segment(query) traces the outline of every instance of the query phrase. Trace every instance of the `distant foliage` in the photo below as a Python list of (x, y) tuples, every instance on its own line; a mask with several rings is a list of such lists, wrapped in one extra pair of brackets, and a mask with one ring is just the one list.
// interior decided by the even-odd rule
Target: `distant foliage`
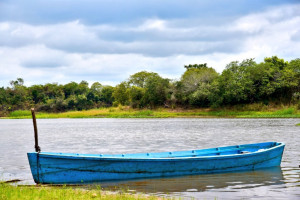
[(191, 64), (183, 66), (188, 70), (189, 69), (195, 68), (194, 69), (208, 68), (207, 67), (207, 63), (203, 63), (205, 64)]
[(80, 83), (72, 82), (62, 85), (55, 83), (48, 83), (44, 85), (33, 85), (29, 87), (24, 86), (24, 80), (20, 78), (10, 81), (10, 87), (0, 87), (0, 115), (17, 115), (22, 111), (34, 106), (37, 110), (51, 112), (60, 112), (70, 110), (82, 110), (94, 108), (116, 106), (129, 106), (134, 108), (177, 107), (219, 107), (225, 105), (250, 104), (259, 103), (256, 105), (268, 105), (269, 103), (288, 104), (292, 104), (297, 105), (300, 109), (300, 59), (298, 58), (289, 62), (279, 58), (276, 56), (266, 58), (260, 63), (256, 63), (253, 58), (244, 60), (242, 62), (234, 61), (229, 63), (220, 75), (213, 68), (208, 67), (206, 63), (202, 64), (193, 64), (185, 65), (186, 70), (182, 75), (180, 80), (170, 80), (162, 77), (158, 74), (153, 72), (141, 71), (130, 76), (128, 80), (122, 82), (114, 87), (110, 86), (105, 86), (98, 82), (93, 83), (90, 88), (86, 81), (81, 81)]

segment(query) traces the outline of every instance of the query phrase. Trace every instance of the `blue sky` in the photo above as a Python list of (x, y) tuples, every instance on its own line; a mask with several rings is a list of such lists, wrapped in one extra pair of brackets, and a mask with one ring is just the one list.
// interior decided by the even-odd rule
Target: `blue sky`
[(24, 78), (26, 85), (50, 83), (56, 82), (64, 84), (73, 81), (85, 80), (91, 83), (97, 81), (103, 84), (115, 85), (126, 79), (131, 75), (142, 70), (153, 71), (167, 78), (179, 79), (184, 70), (184, 64), (205, 63), (221, 72), (229, 62), (249, 58), (256, 58), (257, 63), (262, 61), (264, 57), (276, 55), (287, 60), (291, 60), (300, 57), (300, 1), (292, 0), (253, 1), (237, 0), (216, 0), (188, 1), (170, 0), (162, 1), (118, 0), (114, 1), (110, 0), (54, 0), (48, 1), (16, 0), (12, 1), (2, 0), (0, 4), (0, 86), (8, 86), (10, 80), (14, 80), (19, 77)]

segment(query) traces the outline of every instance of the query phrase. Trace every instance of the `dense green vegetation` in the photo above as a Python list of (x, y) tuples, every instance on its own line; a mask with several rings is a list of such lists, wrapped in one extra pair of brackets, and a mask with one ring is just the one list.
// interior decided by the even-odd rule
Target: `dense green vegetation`
[(73, 187), (47, 187), (39, 186), (41, 187), (33, 186), (13, 186), (4, 183), (0, 183), (0, 200), (18, 200), (16, 199), (24, 200), (42, 200), (57, 199), (72, 200), (78, 199), (87, 200), (91, 199), (114, 200), (132, 200), (137, 199), (144, 200), (148, 200), (163, 199), (157, 197), (133, 194), (129, 194), (125, 192), (114, 193), (110, 192), (102, 191), (101, 188), (88, 190), (72, 188)]
[(24, 86), (24, 80), (21, 78), (10, 82), (10, 87), (4, 88), (0, 88), (0, 116), (11, 116), (20, 114), (21, 110), (27, 110), (31, 107), (35, 107), (40, 112), (60, 112), (93, 109), (115, 106), (129, 106), (130, 108), (147, 109), (151, 109), (162, 107), (174, 109), (181, 108), (189, 109), (192, 108), (211, 108), (215, 109), (232, 106), (255, 105), (294, 105), (296, 109), (300, 109), (300, 58), (288, 62), (275, 56), (271, 57), (265, 58), (263, 62), (257, 63), (252, 59), (246, 59), (241, 62), (235, 61), (228, 64), (223, 72), (219, 74), (212, 68), (205, 64), (185, 65), (186, 70), (179, 80), (172, 80), (161, 77), (158, 73), (142, 71), (132, 75), (127, 80), (122, 82), (114, 87), (110, 86), (105, 86), (98, 82), (93, 83), (90, 87), (86, 81), (82, 81), (79, 83), (73, 82), (63, 85), (56, 83), (50, 83), (43, 85), (35, 85), (28, 87)]

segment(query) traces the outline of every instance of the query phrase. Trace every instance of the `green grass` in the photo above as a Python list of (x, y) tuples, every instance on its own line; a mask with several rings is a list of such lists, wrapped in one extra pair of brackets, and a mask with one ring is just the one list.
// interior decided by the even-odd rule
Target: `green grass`
[[(300, 118), (300, 111), (293, 107), (279, 108), (260, 109), (256, 110), (250, 109), (225, 108), (217, 109), (176, 109), (174, 110), (170, 109), (160, 108), (152, 110), (146, 109), (134, 109), (127, 107), (122, 107), (118, 107), (104, 108), (87, 110), (79, 111), (71, 111), (59, 113), (51, 113), (37, 112), (37, 118), (175, 118), (179, 117), (183, 118), (194, 117), (211, 118), (215, 117), (220, 118)], [(11, 112), (7, 118), (14, 119), (16, 118), (21, 119), (31, 118), (31, 114), (30, 111), (22, 111), (18, 110), (18, 111)]]
[(62, 199), (67, 200), (74, 200), (72, 199), (81, 200), (89, 200), (93, 199), (94, 200), (98, 199), (107, 200), (133, 200), (137, 199), (144, 200), (152, 200), (163, 199), (157, 197), (138, 194), (129, 194), (125, 192), (109, 192), (101, 190), (101, 188), (93, 189), (88, 189), (90, 190), (85, 189), (75, 188), (63, 186), (63, 187), (27, 186), (13, 186), (4, 183), (0, 183), (0, 199), (3, 200), (51, 200), (58, 200)]
[(14, 111), (9, 114), (9, 117), (14, 118), (28, 116), (30, 117), (31, 115), (31, 111), (29, 110), (18, 110)]
[(296, 126), (300, 126), (300, 123), (299, 123), (297, 124), (296, 125)]
[(247, 115), (242, 115), (238, 117), (253, 118), (298, 118), (300, 117), (300, 113), (297, 109), (293, 108), (285, 108), (287, 109), (282, 109), (274, 111), (253, 111), (249, 114)]

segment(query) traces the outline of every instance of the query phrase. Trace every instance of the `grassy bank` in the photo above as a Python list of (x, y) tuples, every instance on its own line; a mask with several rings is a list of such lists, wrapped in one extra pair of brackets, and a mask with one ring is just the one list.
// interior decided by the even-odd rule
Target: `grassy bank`
[(96, 200), (94, 199), (113, 200), (132, 200), (136, 199), (145, 200), (152, 200), (163, 199), (161, 198), (137, 194), (129, 194), (124, 192), (120, 193), (114, 193), (100, 190), (102, 189), (97, 189), (85, 190), (76, 188), (66, 187), (46, 187), (38, 186), (40, 187), (34, 186), (12, 186), (8, 184), (0, 183), (0, 200), (14, 200), (18, 199), (23, 200), (39, 200), (60, 199), (69, 200), (78, 199), (87, 200), (91, 199)]
[[(233, 108), (211, 109), (169, 109), (161, 108), (152, 110), (144, 109), (142, 110), (138, 109), (134, 109), (127, 107), (113, 107), (109, 108), (104, 108), (88, 110), (78, 111), (72, 111), (57, 113), (51, 113), (37, 112), (37, 118), (162, 118), (193, 117), (205, 117), (209, 118), (214, 117), (237, 118), (300, 118), (300, 110), (294, 107), (272, 108), (256, 109), (247, 109)], [(12, 119), (17, 118), (22, 119), (31, 118), (31, 112), (29, 111), (19, 110), (11, 112), (7, 118), (11, 118)]]

